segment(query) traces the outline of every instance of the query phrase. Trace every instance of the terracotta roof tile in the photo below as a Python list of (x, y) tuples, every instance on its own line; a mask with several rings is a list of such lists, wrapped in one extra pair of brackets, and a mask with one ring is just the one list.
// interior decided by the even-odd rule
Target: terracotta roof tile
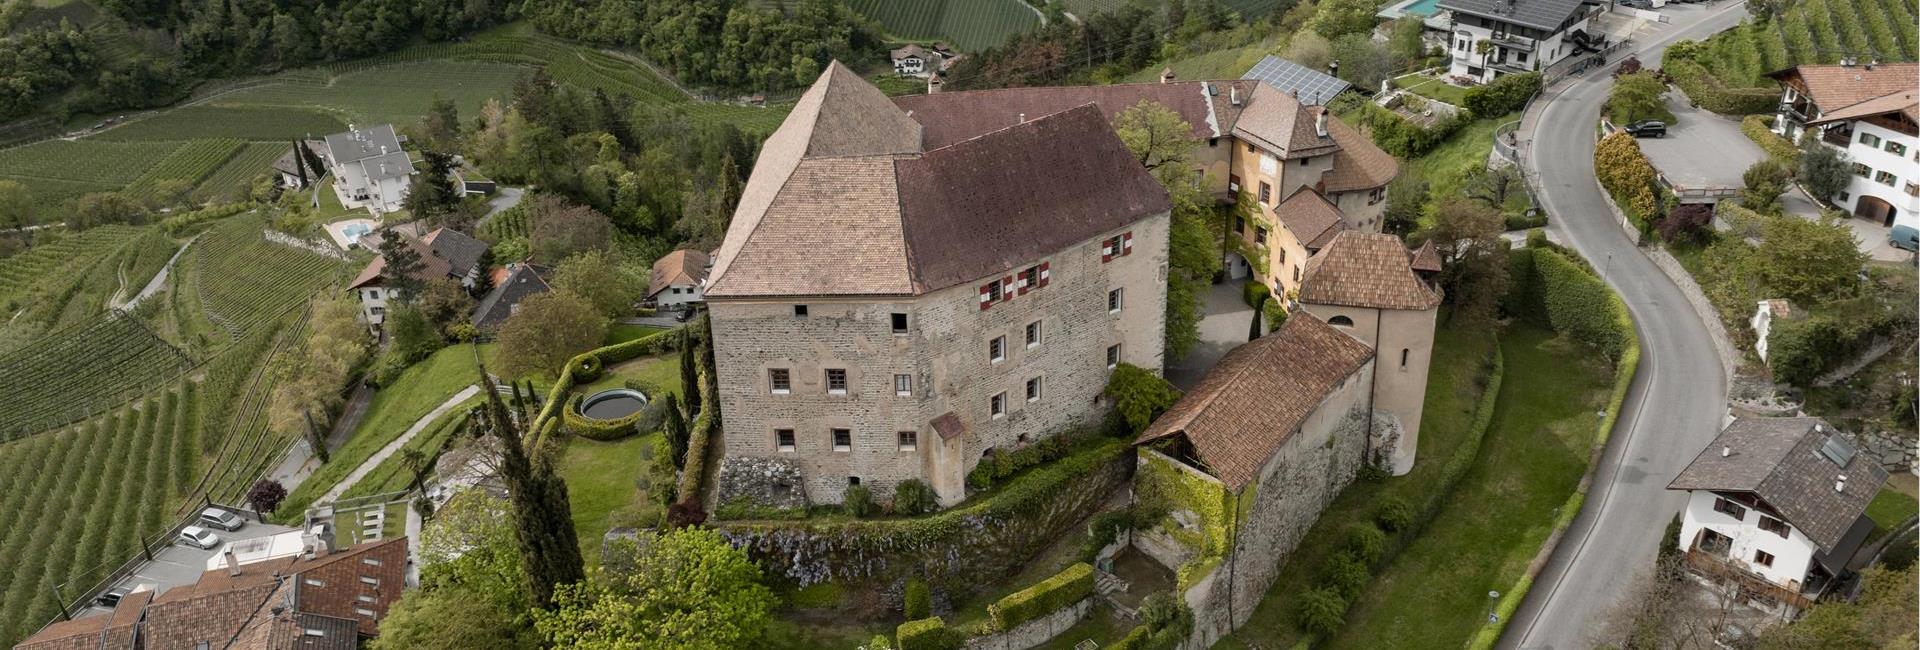
[[(1309, 106), (1268, 84), (1258, 84), (1250, 101), (1235, 123), (1232, 133), (1236, 137), (1252, 141), (1288, 160), (1304, 157), (1334, 153), (1341, 145), (1334, 139), (1331, 126), (1326, 136), (1320, 135), (1316, 124), (1319, 116), (1325, 112), (1325, 107)], [(1338, 121), (1329, 117), (1328, 122)]]
[(1443, 270), (1443, 265), (1433, 241), (1429, 239), (1411, 254), (1410, 266), (1413, 270), (1421, 272), (1437, 272)]
[(1866, 100), (1844, 107), (1829, 111), (1824, 111), (1820, 119), (1807, 123), (1811, 126), (1841, 121), (1859, 119), (1892, 113), (1901, 113), (1911, 118), (1920, 117), (1920, 102), (1914, 90), (1908, 90)]
[(894, 97), (893, 102), (924, 126), (927, 148), (941, 147), (1018, 124), (1023, 116), (1029, 121), (1091, 103), (1096, 104), (1109, 121), (1127, 109), (1147, 100), (1174, 110), (1192, 127), (1194, 137), (1204, 139), (1228, 135), (1253, 90), (1254, 82), (1231, 80), (1077, 86), (1031, 87), (932, 93)]
[(1311, 251), (1321, 249), (1343, 230), (1343, 221), (1338, 208), (1309, 186), (1302, 186), (1273, 209), (1281, 224)]
[(1767, 74), (1783, 82), (1798, 79), (1808, 97), (1825, 113), (1905, 90), (1912, 90), (1920, 73), (1920, 63), (1890, 63), (1873, 66), (1871, 70), (1864, 66), (1820, 65), (1803, 65)]
[[(455, 277), (452, 264), (446, 259), (435, 253), (431, 245), (409, 236), (400, 234), (402, 242), (413, 250), (419, 259), (419, 265), (414, 277), (424, 282), (444, 278)], [(348, 286), (349, 290), (371, 285), (381, 281), (385, 263), (384, 257), (377, 256), (362, 270)]]
[(950, 411), (932, 420), (931, 425), (938, 435), (945, 440), (951, 440), (965, 434), (967, 427), (954, 412)]
[[(892, 156), (804, 159), (789, 176), (785, 188), (771, 201), (762, 218), (749, 225), (737, 221), (729, 228), (728, 243), (739, 240), (738, 246), (723, 245), (710, 277), (706, 296), (875, 294), (904, 295), (915, 293), (902, 234), (900, 206)], [(834, 272), (823, 272), (822, 265), (830, 263)]]
[(1253, 482), (1267, 462), (1319, 407), (1323, 400), (1374, 356), (1368, 346), (1313, 317), (1289, 318), (1279, 330), (1230, 351), (1196, 386), (1156, 421), (1136, 441), (1136, 445), (1176, 435), (1186, 435), (1207, 471), (1236, 492)]
[(1385, 309), (1424, 310), (1436, 307), (1440, 297), (1416, 275), (1411, 267), (1411, 256), (1399, 237), (1388, 234), (1345, 231), (1338, 234), (1329, 244), (1308, 260), (1299, 296), (1300, 302)]
[(1389, 184), (1399, 173), (1398, 161), (1377, 146), (1368, 138), (1360, 134), (1338, 118), (1329, 116), (1328, 131), (1340, 147), (1333, 160), (1332, 168), (1322, 179), (1327, 192), (1346, 192), (1383, 187)]
[[(1820, 449), (1840, 433), (1820, 418), (1798, 417), (1794, 418), (1744, 418), (1731, 423), (1668, 485), (1668, 489), (1746, 492), (1754, 494), (1826, 552), (1838, 546), (1889, 477), (1874, 455), (1857, 450), (1844, 467), (1827, 458)], [(1846, 477), (1844, 492), (1833, 489), (1842, 476)]]
[(15, 650), (90, 650), (99, 647), (103, 635), (112, 617), (106, 613), (52, 623), (14, 646)]
[(680, 249), (672, 252), (655, 261), (651, 268), (649, 289), (654, 295), (674, 284), (698, 285), (706, 280), (711, 258), (708, 252), (690, 249)]

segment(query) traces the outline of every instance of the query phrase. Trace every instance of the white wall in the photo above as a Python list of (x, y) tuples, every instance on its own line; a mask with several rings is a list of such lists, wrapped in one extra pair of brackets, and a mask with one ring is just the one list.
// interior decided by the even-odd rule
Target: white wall
[[(1920, 198), (1906, 193), (1904, 187), (1906, 183), (1920, 183), (1920, 165), (1916, 165), (1916, 156), (1920, 154), (1920, 139), (1862, 121), (1852, 122), (1853, 129), (1852, 139), (1846, 151), (1849, 162), (1865, 164), (1874, 171), (1865, 178), (1853, 175), (1847, 188), (1848, 198), (1835, 203), (1851, 214), (1855, 211), (1860, 196), (1865, 195), (1877, 197), (1894, 206), (1898, 215), (1913, 216), (1920, 213)], [(1873, 174), (1880, 171), (1891, 172), (1895, 177), (1892, 187), (1872, 180)], [(1885, 151), (1885, 142), (1895, 142), (1907, 146), (1904, 156)], [(1881, 143), (1876, 146), (1869, 146), (1861, 142), (1862, 133), (1880, 137)]]
[(702, 302), (703, 298), (703, 285), (675, 283), (660, 291), (655, 297), (656, 303), (661, 306), (668, 306)]
[[(1797, 590), (1802, 588), (1817, 547), (1797, 528), (1791, 528), (1788, 537), (1783, 538), (1773, 532), (1761, 530), (1758, 525), (1762, 512), (1747, 506), (1744, 518), (1739, 520), (1713, 509), (1717, 496), (1709, 491), (1692, 491), (1683, 516), (1679, 542), (1682, 551), (1691, 548), (1697, 533), (1704, 527), (1733, 539), (1729, 558), (1777, 584)], [(1776, 556), (1771, 568), (1752, 562), (1756, 551), (1764, 551)]]
[(396, 290), (376, 287), (364, 287), (353, 291), (360, 304), (360, 315), (363, 321), (371, 325), (380, 325), (384, 320), (384, 315), (389, 300), (397, 299)]

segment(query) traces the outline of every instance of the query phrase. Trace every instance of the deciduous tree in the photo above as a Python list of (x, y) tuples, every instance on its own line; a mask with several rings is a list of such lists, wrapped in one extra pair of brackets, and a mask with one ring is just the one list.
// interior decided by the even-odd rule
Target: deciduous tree
[(1182, 119), (1180, 115), (1163, 105), (1149, 100), (1142, 101), (1122, 111), (1114, 120), (1115, 132), (1140, 164), (1150, 171), (1166, 166), (1184, 174), (1198, 140), (1193, 134), (1191, 125)]
[(587, 301), (600, 314), (611, 319), (629, 314), (638, 295), (637, 280), (620, 267), (612, 252), (594, 249), (577, 253), (560, 262), (553, 277), (553, 289), (569, 292)]
[(1459, 198), (1449, 198), (1442, 201), (1436, 212), (1435, 226), (1428, 234), (1443, 262), (1440, 282), (1448, 300), (1455, 305), (1454, 315), (1482, 322), (1491, 321), (1507, 285), (1507, 244), (1501, 237), (1503, 223), (1499, 213), (1490, 208)]
[(608, 650), (628, 648), (717, 648), (754, 647), (763, 636), (777, 598), (761, 581), (761, 570), (717, 532), (706, 528), (683, 528), (637, 543), (627, 540), (616, 541), (611, 547), (614, 558), (590, 580), (564, 586), (557, 595), (555, 609), (536, 613), (537, 627), (548, 642), (559, 647)]
[(1768, 290), (1775, 295), (1806, 305), (1852, 296), (1858, 283), (1857, 276), (1867, 258), (1858, 248), (1851, 229), (1844, 222), (1845, 216), (1829, 214), (1817, 221), (1788, 216), (1775, 217), (1766, 224), (1757, 259), (1760, 273)]
[(1611, 115), (1617, 120), (1627, 123), (1660, 117), (1666, 113), (1663, 98), (1666, 88), (1665, 84), (1651, 72), (1639, 72), (1618, 76), (1610, 93), (1609, 102)]
[(1821, 144), (1816, 140), (1811, 140), (1799, 157), (1799, 180), (1808, 193), (1823, 201), (1829, 201), (1836, 195), (1845, 190), (1851, 180), (1851, 162), (1838, 149)]
[(1783, 164), (1770, 160), (1759, 160), (1742, 173), (1744, 186), (1741, 192), (1741, 203), (1746, 207), (1757, 212), (1777, 214), (1782, 210), (1778, 199), (1785, 193), (1792, 178), (1792, 172)]
[(522, 301), (520, 310), (508, 318), (499, 333), (501, 371), (508, 377), (517, 377), (543, 372), (555, 372), (573, 356), (600, 345), (604, 339), (608, 321), (585, 300), (568, 292), (556, 291), (528, 297)]

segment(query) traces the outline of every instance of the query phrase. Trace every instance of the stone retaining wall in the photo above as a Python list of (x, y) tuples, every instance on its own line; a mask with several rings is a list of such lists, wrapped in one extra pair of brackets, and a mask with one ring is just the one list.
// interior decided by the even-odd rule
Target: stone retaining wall
[(968, 650), (1025, 650), (1042, 644), (1073, 627), (1090, 612), (1094, 601), (1092, 596), (1044, 617), (1026, 622), (1006, 631), (968, 639), (964, 647)]

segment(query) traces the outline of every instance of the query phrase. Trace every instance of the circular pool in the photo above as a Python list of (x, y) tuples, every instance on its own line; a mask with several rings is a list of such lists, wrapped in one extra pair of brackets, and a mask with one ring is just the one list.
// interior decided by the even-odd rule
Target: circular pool
[(632, 389), (619, 388), (603, 391), (589, 396), (582, 400), (579, 407), (580, 414), (588, 419), (613, 420), (628, 416), (641, 410), (646, 405), (646, 396), (640, 392)]

